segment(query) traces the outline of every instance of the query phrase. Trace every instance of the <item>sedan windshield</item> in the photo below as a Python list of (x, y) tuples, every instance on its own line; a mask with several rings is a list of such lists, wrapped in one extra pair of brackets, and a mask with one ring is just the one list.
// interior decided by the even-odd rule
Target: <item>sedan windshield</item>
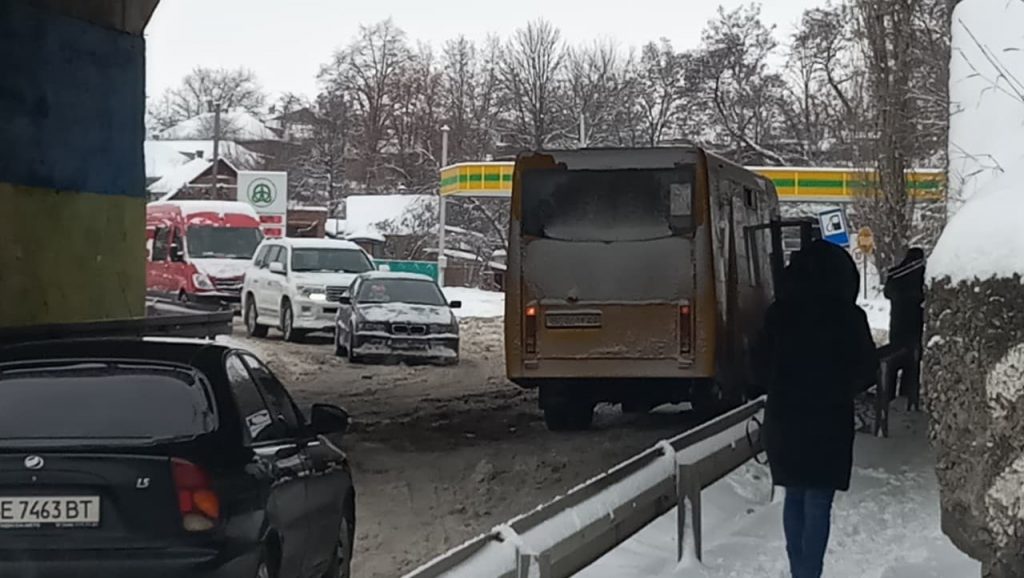
[(263, 237), (262, 232), (257, 228), (237, 228), (231, 227), (193, 226), (188, 229), (186, 236), (188, 253), (191, 258), (251, 259), (256, 249)]
[(357, 298), (360, 303), (383, 303), (392, 302), (438, 306), (445, 306), (447, 303), (443, 294), (434, 282), (409, 279), (371, 279), (362, 283)]
[(361, 273), (372, 270), (373, 267), (363, 252), (353, 249), (303, 248), (295, 248), (292, 252), (292, 272), (334, 272)]

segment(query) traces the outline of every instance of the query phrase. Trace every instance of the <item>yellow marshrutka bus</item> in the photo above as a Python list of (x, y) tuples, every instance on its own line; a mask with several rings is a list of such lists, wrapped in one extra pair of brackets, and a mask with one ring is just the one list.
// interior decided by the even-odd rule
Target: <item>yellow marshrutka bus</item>
[(540, 388), (540, 403), (550, 430), (587, 429), (598, 402), (621, 403), (626, 411), (646, 411), (660, 404), (688, 401), (697, 406), (739, 401), (751, 383), (750, 345), (773, 295), (774, 281), (780, 270), (779, 212), (777, 194), (770, 180), (698, 148), (609, 149), (528, 153), (518, 156), (513, 174), (506, 294), (506, 354), (508, 378), (523, 387)]

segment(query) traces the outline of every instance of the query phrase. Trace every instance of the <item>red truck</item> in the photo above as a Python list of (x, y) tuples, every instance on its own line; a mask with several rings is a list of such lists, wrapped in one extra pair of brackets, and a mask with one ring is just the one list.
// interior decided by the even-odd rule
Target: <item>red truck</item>
[(239, 201), (173, 201), (152, 203), (147, 206), (147, 291), (150, 295), (173, 298), (182, 301), (237, 307), (245, 272), (257, 247), (263, 239), (259, 217), (250, 205)]

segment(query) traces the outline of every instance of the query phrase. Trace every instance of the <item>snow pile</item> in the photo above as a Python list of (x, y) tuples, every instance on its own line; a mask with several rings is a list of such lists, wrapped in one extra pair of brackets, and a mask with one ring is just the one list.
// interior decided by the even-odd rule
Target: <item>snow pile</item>
[(1024, 215), (1024, 187), (1021, 180), (1008, 177), (996, 179), (992, 186), (996, 188), (978, 194), (961, 208), (948, 224), (937, 244), (928, 264), (928, 274), (931, 281), (948, 277), (954, 283), (973, 279), (984, 280), (996, 277), (1011, 277), (1015, 275), (1024, 275), (1024, 230), (1021, 220)]
[(445, 287), (444, 292), (449, 301), (462, 301), (462, 308), (455, 310), (456, 315), (461, 318), (499, 318), (504, 316), (504, 293), (461, 287)]
[(952, 20), (952, 38), (953, 48), (950, 71), (950, 89), (951, 109), (949, 146), (951, 194), (954, 199), (967, 201), (983, 190), (990, 189), (993, 180), (1003, 180), (1002, 172), (1024, 164), (1024, 46), (1019, 27), (1007, 24), (1024, 22), (1024, 2), (994, 2), (990, 0), (964, 0), (957, 5)]
[[(225, 138), (239, 142), (280, 140), (280, 136), (254, 115), (245, 111), (235, 111), (227, 113), (222, 113), (220, 122), (222, 134)], [(162, 132), (160, 136), (162, 140), (177, 140), (204, 139), (212, 136), (214, 125), (214, 113), (204, 113), (197, 116), (181, 122)]]
[[(957, 551), (941, 532), (937, 482), (932, 470), (934, 457), (927, 445), (924, 416), (893, 411), (893, 437), (886, 440), (863, 435), (857, 438), (851, 492), (837, 494), (833, 518), (832, 535), (826, 561), (825, 578), (963, 578), (980, 575), (980, 566)], [(775, 501), (770, 500), (771, 481), (767, 468), (750, 462), (702, 492), (703, 538), (703, 565), (694, 568), (676, 564), (676, 510), (672, 510), (576, 576), (580, 578), (740, 578), (789, 576), (782, 526), (782, 489), (778, 490)]]

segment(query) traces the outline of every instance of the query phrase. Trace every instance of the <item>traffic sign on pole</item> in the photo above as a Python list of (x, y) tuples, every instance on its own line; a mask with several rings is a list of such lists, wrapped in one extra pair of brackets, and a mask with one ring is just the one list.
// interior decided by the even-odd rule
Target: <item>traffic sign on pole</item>
[(843, 247), (849, 247), (850, 243), (850, 237), (844, 210), (840, 208), (824, 211), (818, 214), (822, 237), (824, 240)]

